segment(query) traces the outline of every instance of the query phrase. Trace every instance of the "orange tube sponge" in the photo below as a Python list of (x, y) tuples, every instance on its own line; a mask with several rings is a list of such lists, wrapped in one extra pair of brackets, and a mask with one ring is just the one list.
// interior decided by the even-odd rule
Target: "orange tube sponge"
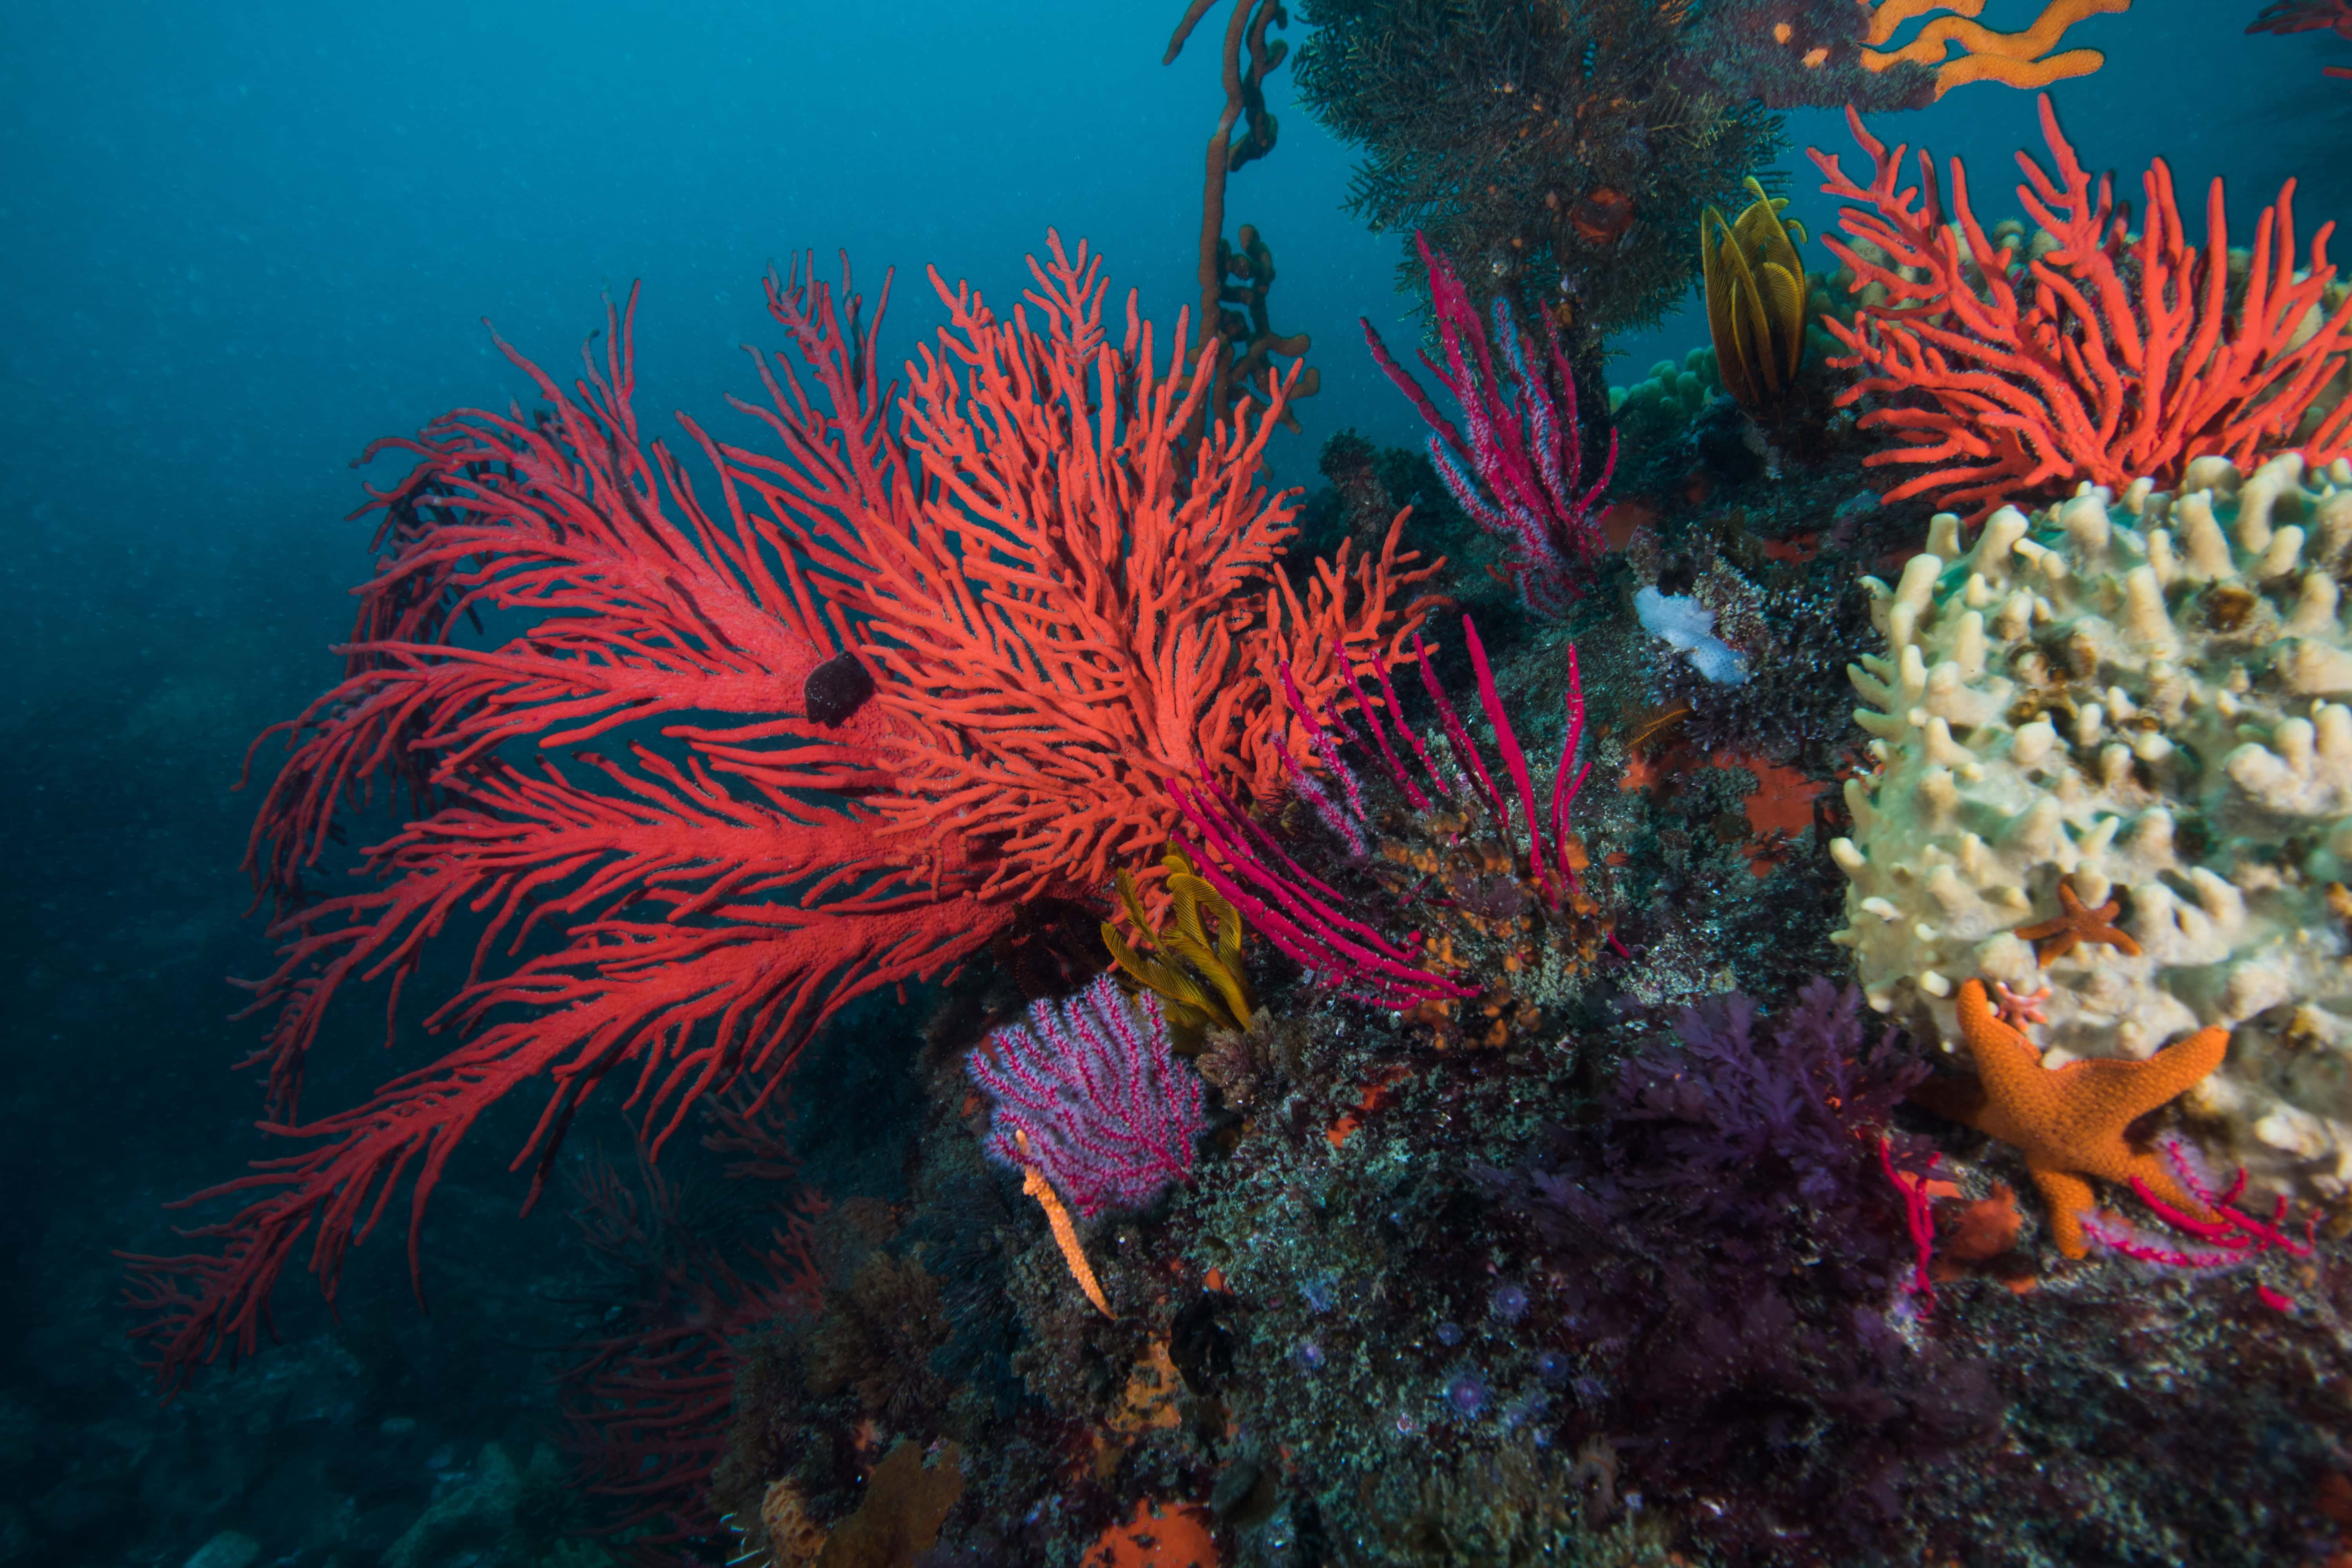
[[(1865, 68), (1880, 72), (1901, 61), (1937, 67), (1937, 96), (1972, 81), (1991, 80), (2020, 88), (2041, 89), (2059, 79), (2091, 74), (2105, 63), (2104, 53), (2092, 47), (2049, 53), (2074, 25), (2094, 15), (2128, 12), (2132, 0), (2053, 0), (2029, 27), (2015, 33), (2000, 33), (1973, 20), (1983, 9), (1984, 0), (1885, 0), (1872, 14), (1861, 57)], [(1947, 13), (1932, 18), (1908, 44), (1891, 50), (1881, 49), (1905, 24), (1935, 10)], [(1957, 44), (1962, 51), (1958, 58), (1947, 60), (1948, 46)]]
[(1076, 1236), (1070, 1215), (1049, 1183), (1045, 1181), (1034, 1166), (1024, 1166), (1024, 1193), (1037, 1200), (1045, 1210), (1051, 1231), (1076, 1283), (1095, 1307), (1107, 1318), (1117, 1316), (1111, 1309)]

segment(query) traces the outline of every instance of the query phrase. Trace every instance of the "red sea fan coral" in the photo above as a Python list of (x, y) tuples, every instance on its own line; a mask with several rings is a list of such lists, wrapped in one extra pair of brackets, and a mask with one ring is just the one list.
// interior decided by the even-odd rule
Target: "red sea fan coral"
[(901, 787), (885, 805), (898, 829), (988, 846), (990, 889), (1028, 896), (1056, 876), (1091, 888), (1166, 841), (1171, 785), (1202, 765), (1264, 798), (1286, 778), (1285, 752), (1305, 753), (1305, 732), (1271, 696), (1283, 666), (1323, 702), (1343, 689), (1348, 659), (1400, 656), (1424, 607), (1397, 613), (1406, 589), (1431, 574), (1398, 549), (1400, 513), (1376, 558), (1318, 563), (1303, 597), (1277, 566), (1294, 511), (1258, 483), (1261, 457), (1298, 367), (1255, 419), (1247, 399), (1188, 448), (1181, 443), (1204, 393), (1186, 377), (1182, 331), (1164, 365), (1155, 365), (1153, 334), (1129, 300), (1123, 348), (1105, 344), (1097, 268), (1055, 247), (1029, 299), (1049, 329), (998, 318), (970, 289), (938, 287), (954, 328), (914, 366), (906, 437), (926, 480), (919, 514), (862, 536), (873, 569), (863, 578), (885, 708), (902, 720), (886, 751)]
[(2314, 421), (2305, 418), (2352, 349), (2352, 298), (2326, 312), (2328, 224), (2315, 233), (2307, 270), (2297, 270), (2290, 180), (2261, 218), (2242, 279), (2231, 274), (2221, 181), (2208, 194), (2208, 244), (2188, 247), (2167, 165), (2158, 160), (2145, 176), (2145, 230), (2135, 237), (2116, 214), (2109, 177), (2093, 186), (2042, 95), (2039, 111), (2056, 175), (2021, 152), (2021, 203), (2056, 245), (2020, 267), (2014, 248), (1993, 245), (1970, 208), (1963, 166), (1952, 161), (1953, 208), (1947, 214), (1929, 155), (1919, 154), (1920, 185), (1897, 189), (1906, 148), (1888, 152), (1849, 110), (1849, 125), (1874, 165), (1868, 187), (1854, 184), (1833, 156), (1811, 150), (1829, 194), (1849, 202), (1840, 226), (1871, 252), (1825, 239), (1864, 285), (1884, 288), (1886, 302), (1864, 306), (1856, 327), (1823, 321), (1851, 353), (1832, 364), (1865, 373), (1838, 401), (1876, 400), (1861, 423), (1894, 431), (1899, 445), (1864, 460), (1925, 468), (1886, 492), (1888, 501), (1920, 494), (1983, 514), (2002, 501), (2087, 481), (2118, 489), (2143, 475), (2170, 484), (2194, 457), (2217, 453), (2247, 468), (2263, 454), (2297, 446), (2315, 464), (2352, 451), (2352, 402)]
[[(346, 1258), (409, 1178), (411, 1271), (425, 1203), (457, 1143), (488, 1106), (535, 1079), (553, 1091), (515, 1163), (535, 1163), (534, 1197), (576, 1110), (616, 1070), (656, 1152), (698, 1097), (742, 1082), (772, 1091), (815, 1028), (860, 994), (950, 972), (1010, 923), (1018, 895), (1082, 895), (1133, 842), (1164, 839), (1176, 818), (1165, 776), (1200, 765), (1242, 788), (1281, 774), (1268, 683), (1287, 659), (1326, 701), (1344, 677), (1299, 647), (1392, 647), (1420, 619), (1393, 600), (1412, 581), (1393, 544), (1355, 572), (1325, 563), (1304, 602), (1288, 595), (1276, 561), (1291, 513), (1255, 487), (1267, 410), (1184, 438), (1204, 376), (1183, 399), (1155, 372), (1131, 302), (1124, 353), (1102, 341), (1095, 270), (1055, 241), (1031, 296), (1048, 327), (998, 322), (969, 291), (940, 289), (952, 317), (904, 404), (877, 375), (874, 331), (813, 279), (770, 279), (770, 307), (794, 345), (764, 376), (779, 455), (721, 446), (681, 419), (719, 476), (710, 505), (633, 412), (632, 300), (571, 390), (509, 348), (548, 406), (536, 416), (461, 409), (389, 447), (420, 461), (378, 504), (387, 517), (341, 682), (289, 726), (291, 755), (263, 803), (247, 864), (278, 910), (283, 963), (254, 986), (271, 1091), (268, 1131), (299, 1146), (188, 1201), (236, 1196), (243, 1208), (194, 1232), (216, 1250), (133, 1260), (132, 1300), (170, 1387), (221, 1352), (255, 1349), (274, 1284), (308, 1234), (310, 1268), (331, 1300)], [(388, 977), (394, 1003), (428, 946), (454, 922), (473, 939), (468, 982), (425, 1021), (459, 1043), (352, 1109), (301, 1120), (302, 1063), (345, 982)], [(303, 879), (377, 785), (410, 798), (418, 815), (361, 853), (362, 889), (313, 900)]]
[[(844, 791), (874, 787), (881, 716), (859, 713), (834, 731), (790, 712), (803, 681), (840, 647), (842, 621), (822, 614), (782, 523), (744, 516), (732, 484), (721, 487), (736, 527), (719, 527), (667, 451), (638, 436), (628, 319), (609, 315), (604, 353), (571, 393), (510, 350), (551, 407), (540, 419), (459, 410), (403, 443), (421, 462), (388, 498), (390, 553), (365, 591), (346, 679), (292, 726), (293, 755), (265, 799), (248, 861), (259, 887), (285, 900), (283, 963), (254, 990), (276, 1020), (264, 1051), (273, 1092), (268, 1131), (306, 1145), (188, 1200), (238, 1196), (244, 1208), (193, 1234), (220, 1241), (218, 1251), (134, 1259), (133, 1299), (169, 1387), (223, 1349), (254, 1350), (278, 1274), (315, 1226), (309, 1265), (331, 1300), (349, 1247), (373, 1228), (409, 1173), (412, 1269), (425, 1202), (473, 1121), (527, 1079), (548, 1079), (554, 1091), (515, 1163), (537, 1161), (534, 1197), (573, 1112), (614, 1068), (636, 1068), (633, 1100), (661, 1142), (697, 1096), (740, 1079), (778, 1082), (810, 1030), (857, 994), (944, 970), (985, 943), (1010, 911), (965, 899), (971, 879), (945, 867), (912, 877), (879, 841), (880, 814)], [(297, 1118), (301, 1060), (344, 981), (389, 975), (394, 994), (452, 919), (478, 927), (469, 984), (425, 1020), (463, 1041), (354, 1108), (306, 1122)], [(367, 889), (305, 903), (299, 885), (344, 813), (379, 780), (416, 787), (432, 811), (363, 852)], [(814, 313), (831, 352), (818, 367), (845, 426), (866, 406), (831, 309)], [(575, 765), (508, 760), (501, 746), (581, 747), (625, 724), (641, 735), (616, 759), (577, 751)], [(485, 651), (454, 640), (467, 612), (532, 617), (528, 629)], [(562, 933), (553, 951), (522, 954), (543, 926)]]

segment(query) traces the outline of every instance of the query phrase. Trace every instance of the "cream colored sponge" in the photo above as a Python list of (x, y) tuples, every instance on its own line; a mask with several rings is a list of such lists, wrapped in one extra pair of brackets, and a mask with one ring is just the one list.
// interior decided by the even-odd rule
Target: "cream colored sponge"
[[(1963, 980), (1979, 975), (2022, 996), (2047, 985), (2046, 1024), (2028, 1026), (2053, 1067), (2077, 1057), (2138, 1057), (2209, 1023), (2233, 1028), (2226, 1063), (2184, 1102), (2221, 1154), (2273, 1185), (2340, 1195), (2352, 1182), (2352, 632), (2339, 613), (2338, 574), (2352, 557), (2352, 469), (2340, 460), (2319, 476), (2288, 455), (2246, 476), (2218, 458), (2195, 461), (2176, 497), (2137, 481), (2120, 499), (2093, 488), (2032, 518), (2002, 507), (1965, 549), (1958, 518), (1942, 513), (1895, 587), (1866, 579), (1887, 650), (1850, 669), (1877, 770), (1844, 785), (1854, 829), (1831, 847), (1850, 879), (1844, 931), (1870, 1005), (1958, 1049), (1953, 995)], [(2062, 915), (2061, 882), (2092, 915), (2115, 900), (2122, 942), (2028, 940)]]

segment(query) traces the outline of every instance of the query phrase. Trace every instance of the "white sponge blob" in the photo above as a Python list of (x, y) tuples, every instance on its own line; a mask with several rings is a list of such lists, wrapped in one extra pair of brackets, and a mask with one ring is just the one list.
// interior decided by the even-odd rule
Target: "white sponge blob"
[(1653, 585), (1638, 591), (1634, 605), (1643, 627), (1686, 656), (1693, 668), (1706, 679), (1717, 684), (1738, 685), (1745, 682), (1748, 674), (1744, 657), (1714, 635), (1715, 613), (1690, 596), (1664, 595)]

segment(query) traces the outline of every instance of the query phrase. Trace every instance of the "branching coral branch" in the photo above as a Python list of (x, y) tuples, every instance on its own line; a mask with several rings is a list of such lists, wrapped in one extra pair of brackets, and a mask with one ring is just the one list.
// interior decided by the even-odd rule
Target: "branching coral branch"
[[(2069, 28), (2094, 15), (2127, 13), (2132, 0), (2050, 0), (2032, 25), (2012, 34), (1995, 31), (1973, 19), (1982, 12), (1984, 0), (1880, 0), (1864, 32), (1861, 63), (1872, 72), (1885, 71), (1905, 62), (1936, 68), (1936, 98), (1957, 87), (1988, 79), (2018, 89), (2042, 89), (2063, 79), (2092, 74), (2105, 65), (2105, 53), (2095, 48), (2055, 49)], [(1903, 25), (1926, 14), (1937, 11), (1909, 43), (1885, 50)], [(1948, 60), (1948, 49), (1954, 45), (1961, 53)]]
[(1473, 997), (1476, 990), (1425, 967), (1412, 950), (1412, 933), (1401, 945), (1350, 913), (1347, 897), (1309, 873), (1211, 780), (1199, 792), (1178, 796), (1188, 824), (1207, 847), (1200, 864), (1203, 877), (1242, 911), (1254, 928), (1326, 984), (1375, 1005), (1402, 1009), (1425, 1000)]
[(2242, 284), (2231, 276), (2221, 180), (2209, 190), (2207, 245), (2188, 246), (2166, 163), (2158, 160), (2145, 176), (2145, 230), (2135, 237), (2116, 215), (2110, 179), (2093, 183), (2063, 134), (2046, 93), (2039, 109), (2055, 174), (2021, 153), (2020, 201), (2057, 244), (2019, 268), (2013, 248), (1993, 245), (1970, 207), (1963, 166), (1951, 163), (1952, 206), (1948, 214), (1928, 154), (1919, 154), (1920, 184), (1901, 186), (1906, 147), (1889, 152), (1849, 110), (1849, 124), (1873, 165), (1869, 185), (1855, 184), (1834, 156), (1811, 150), (1829, 194), (1847, 202), (1840, 226), (1871, 254), (1830, 237), (1825, 241), (1864, 284), (1884, 287), (1888, 303), (1864, 307), (1857, 327), (1823, 321), (1851, 353), (1832, 364), (1865, 373), (1838, 400), (1843, 406), (1873, 399), (1862, 425), (1892, 430), (1898, 444), (1864, 460), (1925, 469), (1885, 492), (1888, 500), (1921, 494), (1986, 514), (2003, 499), (2089, 482), (2119, 489), (2139, 476), (2173, 483), (2192, 458), (2215, 453), (2248, 468), (2263, 454), (2298, 446), (2313, 463), (2352, 452), (2352, 402), (2316, 416), (2313, 405), (2352, 353), (2352, 298), (2327, 311), (2329, 223), (2315, 235), (2307, 269), (2297, 269), (2291, 179), (2261, 218)]
[[(1478, 994), (1417, 955), (1418, 932), (1393, 941), (1368, 921), (1345, 894), (1312, 874), (1209, 779), (1179, 798), (1187, 824), (1207, 847), (1200, 872), (1275, 945), (1328, 985), (1372, 1005), (1402, 1009)], [(1439, 771), (1422, 738), (1402, 721), (1387, 662), (1371, 661), (1382, 692), (1378, 705), (1352, 680), (1349, 692), (1373, 741), (1369, 748), (1335, 704), (1313, 710), (1286, 679), (1286, 699), (1309, 729), (1321, 774), (1294, 764), (1293, 788), (1359, 863), (1369, 856), (1370, 816), (1361, 786), (1339, 748), (1340, 739), (1379, 755), (1391, 778), (1416, 811), (1429, 811), (1433, 798), (1452, 800), (1490, 816), (1507, 858), (1515, 858), (1511, 802), (1497, 786), (1482, 754), (1436, 679), (1427, 650), (1416, 636), (1414, 653), (1458, 771), (1452, 780)], [(1531, 777), (1474, 625), (1465, 616), (1463, 627), (1487, 716), (1528, 835), (1528, 879), (1556, 912), (1576, 889), (1568, 813), (1591, 768), (1576, 766), (1585, 721), (1575, 654), (1570, 648), (1566, 730), (1549, 795), (1549, 859)], [(1430, 787), (1425, 794), (1402, 761), (1391, 728), (1417, 760)], [(1336, 799), (1325, 781), (1336, 781), (1342, 795)]]
[(1185, 449), (1181, 437), (1210, 385), (1204, 348), (1187, 379), (1183, 325), (1163, 367), (1130, 297), (1123, 347), (1109, 346), (1100, 319), (1105, 287), (1083, 244), (1073, 259), (1055, 240), (1028, 300), (1048, 326), (1000, 319), (971, 290), (938, 285), (957, 334), (952, 353), (924, 350), (908, 402), (908, 441), (925, 475), (920, 515), (908, 525), (866, 531), (875, 662), (887, 673), (881, 703), (905, 721), (887, 754), (903, 789), (886, 805), (894, 830), (931, 844), (955, 835), (994, 852), (986, 889), (1024, 897), (1052, 873), (1089, 887), (1108, 881), (1118, 865), (1149, 857), (1167, 837), (1171, 786), (1204, 763), (1218, 779), (1260, 798), (1276, 789), (1306, 740), (1270, 699), (1284, 664), (1322, 701), (1340, 689), (1347, 660), (1401, 654), (1431, 600), (1405, 595), (1434, 570), (1399, 547), (1400, 513), (1376, 558), (1320, 563), (1302, 596), (1276, 565), (1292, 529), (1291, 494), (1272, 495), (1257, 482), (1264, 446), (1290, 388), (1287, 377), (1255, 418), (1245, 403)]
[(2246, 1184), (2246, 1172), (2241, 1167), (2226, 1189), (2215, 1179), (2198, 1150), (2175, 1133), (2158, 1139), (2156, 1146), (2179, 1192), (2207, 1212), (2202, 1217), (2160, 1193), (2144, 1177), (2134, 1176), (2128, 1184), (2142, 1202), (2174, 1231), (2189, 1239), (2149, 1231), (2105, 1208), (2087, 1211), (2081, 1218), (2084, 1234), (2091, 1241), (2123, 1257), (2162, 1268), (2201, 1272), (2237, 1267), (2275, 1250), (2295, 1258), (2311, 1257), (2316, 1215), (2306, 1222), (2305, 1239), (2298, 1241), (2284, 1229), (2289, 1199), (2279, 1194), (2271, 1217), (2266, 1221), (2237, 1206)]
[(1618, 441), (1613, 429), (1601, 474), (1586, 486), (1574, 374), (1549, 317), (1544, 318), (1545, 351), (1540, 356), (1514, 319), (1506, 297), (1494, 301), (1492, 342), (1449, 259), (1415, 235), (1431, 290), (1433, 319), (1446, 362), (1442, 367), (1424, 352), (1420, 359), (1461, 408), (1467, 437), (1440, 412), (1411, 374), (1393, 357), (1368, 319), (1359, 319), (1373, 358), (1431, 427), (1429, 452), (1451, 495), (1483, 530), (1507, 542), (1504, 570), (1534, 614), (1557, 618), (1582, 594), (1591, 567), (1605, 548), (1596, 510), (1613, 474)]
[[(403, 632), (347, 648), (347, 679), (289, 729), (293, 754), (265, 799), (247, 859), (259, 889), (291, 906), (276, 926), (284, 962), (252, 989), (275, 1025), (255, 1060), (269, 1069), (272, 1134), (308, 1145), (186, 1200), (243, 1199), (242, 1209), (189, 1234), (218, 1241), (218, 1251), (132, 1259), (141, 1335), (158, 1349), (167, 1386), (221, 1352), (256, 1349), (277, 1279), (308, 1235), (310, 1268), (331, 1300), (350, 1247), (371, 1232), (409, 1177), (409, 1254), (415, 1270), (425, 1208), (457, 1145), (490, 1105), (535, 1079), (553, 1090), (515, 1164), (535, 1164), (534, 1198), (574, 1113), (616, 1069), (635, 1069), (633, 1100), (656, 1152), (695, 1099), (749, 1075), (772, 1089), (814, 1028), (858, 994), (946, 972), (985, 944), (1011, 910), (961, 897), (971, 881), (951, 866), (910, 872), (860, 795), (876, 788), (886, 716), (869, 708), (829, 726), (798, 712), (806, 679), (841, 649), (839, 612), (821, 608), (803, 565), (850, 573), (856, 563), (817, 530), (749, 517), (730, 483), (721, 527), (667, 450), (637, 431), (627, 318), (612, 312), (604, 353), (572, 391), (509, 349), (550, 406), (539, 419), (461, 409), (398, 444), (421, 462), (381, 504), (433, 497), (431, 516), (404, 510), (360, 613), (361, 632)], [(351, 1109), (309, 1121), (298, 1117), (303, 1059), (346, 982), (388, 976), (394, 1007), (426, 947), (456, 921), (477, 931), (469, 984), (425, 1020), (461, 1043)], [(442, 805), (362, 854), (373, 889), (312, 902), (296, 901), (339, 816), (379, 781), (422, 778)], [(805, 447), (853, 450), (873, 394), (829, 309), (812, 325), (832, 352), (812, 356), (839, 421), (803, 405)], [(577, 752), (581, 771), (508, 762), (506, 746), (573, 747), (627, 723), (644, 736), (614, 759)], [(527, 630), (486, 651), (453, 640), (474, 607), (527, 618)]]
[(577, 1180), (572, 1219), (610, 1273), (623, 1284), (622, 1300), (604, 1305), (598, 1333), (576, 1346), (560, 1373), (570, 1438), (584, 1489), (607, 1503), (600, 1531), (639, 1563), (668, 1565), (700, 1561), (681, 1547), (722, 1534), (709, 1489), (713, 1469), (726, 1453), (745, 1335), (816, 1310), (822, 1289), (813, 1222), (827, 1206), (819, 1195), (792, 1182), (797, 1164), (773, 1118), (739, 1106), (706, 1102), (720, 1130), (704, 1143), (751, 1156), (730, 1174), (786, 1184), (761, 1205), (778, 1217), (762, 1244), (732, 1248), (691, 1222), (679, 1187), (665, 1177), (641, 1147), (634, 1184), (601, 1157)]

